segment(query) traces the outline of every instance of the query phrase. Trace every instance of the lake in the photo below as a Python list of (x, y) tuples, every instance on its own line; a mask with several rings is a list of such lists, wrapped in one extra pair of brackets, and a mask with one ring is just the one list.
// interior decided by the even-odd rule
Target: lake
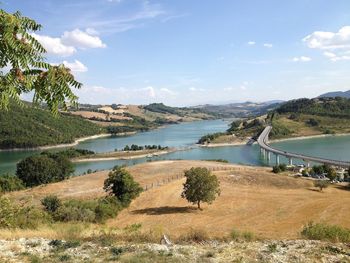
[[(258, 145), (248, 146), (244, 145), (240, 146), (230, 146), (210, 148), (195, 146), (195, 144), (201, 136), (210, 133), (224, 131), (228, 128), (230, 121), (226, 120), (208, 120), (167, 126), (162, 128), (129, 136), (121, 137), (109, 137), (90, 140), (82, 142), (76, 147), (79, 148), (92, 150), (96, 152), (107, 152), (122, 148), (126, 145), (136, 144), (143, 145), (153, 144), (172, 147), (176, 147), (183, 150), (156, 157), (152, 157), (151, 160), (178, 159), (198, 160), (221, 159), (227, 160), (231, 163), (236, 163), (250, 165), (274, 165), (274, 157), (269, 164), (261, 157)], [(350, 135), (348, 136), (333, 136), (300, 140), (292, 140), (272, 143), (273, 147), (292, 152), (303, 153), (303, 154), (347, 161), (350, 160)], [(104, 161), (95, 162), (77, 163), (75, 174), (81, 174), (85, 172), (89, 169), (93, 170), (98, 170), (109, 169), (116, 165), (131, 165), (148, 161), (151, 158), (139, 158), (141, 159)], [(10, 172), (14, 173), (16, 163), (21, 159), (34, 153), (38, 153), (38, 151), (22, 151), (18, 152), (0, 152), (0, 173)], [(295, 160), (294, 164), (303, 163), (301, 160)], [(280, 161), (288, 161), (281, 157)]]

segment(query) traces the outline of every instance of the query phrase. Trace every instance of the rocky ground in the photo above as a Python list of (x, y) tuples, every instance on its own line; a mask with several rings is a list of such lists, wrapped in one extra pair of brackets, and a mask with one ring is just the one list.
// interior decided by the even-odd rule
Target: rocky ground
[(104, 245), (100, 242), (90, 242), (68, 241), (52, 240), (40, 238), (34, 238), (28, 239), (23, 238), (16, 240), (0, 240), (0, 262), (102, 262), (350, 262), (350, 244), (336, 244), (324, 242), (303, 240), (279, 241), (232, 242), (228, 243), (216, 242), (214, 241), (188, 244), (163, 245), (157, 244), (142, 244), (116, 243), (112, 245)]

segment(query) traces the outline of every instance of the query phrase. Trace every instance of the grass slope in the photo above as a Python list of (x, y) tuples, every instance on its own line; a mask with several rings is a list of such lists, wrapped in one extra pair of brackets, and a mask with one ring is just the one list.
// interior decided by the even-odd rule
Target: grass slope
[(0, 111), (0, 149), (22, 148), (33, 147), (66, 143), (72, 143), (76, 138), (94, 135), (102, 132), (104, 130), (97, 125), (90, 122), (79, 117), (60, 115), (56, 117), (46, 110), (32, 107), (28, 105), (23, 107), (16, 104), (12, 103), (8, 111)]
[[(224, 237), (234, 229), (251, 232), (258, 237), (264, 238), (291, 239), (300, 237), (300, 233), (304, 225), (311, 221), (338, 225), (344, 227), (350, 228), (350, 220), (348, 213), (350, 206), (350, 199), (349, 190), (343, 185), (332, 185), (321, 193), (313, 187), (312, 181), (300, 178), (295, 178), (282, 174), (276, 175), (271, 172), (270, 168), (252, 167), (235, 165), (204, 161), (162, 161), (136, 165), (127, 168), (133, 176), (143, 187), (152, 183), (160, 182), (160, 186), (144, 192), (132, 202), (130, 207), (124, 210), (115, 218), (107, 221), (106, 226), (114, 229), (121, 228), (140, 223), (146, 232), (160, 230), (174, 238), (188, 233), (190, 229), (199, 230), (213, 237)], [(49, 194), (54, 194), (63, 199), (77, 198), (82, 199), (90, 199), (106, 195), (102, 188), (108, 171), (105, 171), (73, 178), (60, 182), (22, 191), (10, 193), (6, 196), (21, 202), (29, 200), (40, 207), (40, 199)], [(182, 175), (184, 170), (196, 166), (212, 168), (220, 180), (221, 188), (221, 194), (212, 205), (203, 205), (204, 210), (200, 211), (180, 197), (184, 181), (183, 177), (169, 182), (165, 179)], [(37, 237), (44, 234), (36, 233)]]

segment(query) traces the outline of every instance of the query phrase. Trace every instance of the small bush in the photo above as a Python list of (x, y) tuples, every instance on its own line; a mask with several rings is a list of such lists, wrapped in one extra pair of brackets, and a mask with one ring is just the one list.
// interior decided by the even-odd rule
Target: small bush
[(285, 164), (281, 164), (273, 166), (273, 168), (272, 172), (274, 173), (278, 173), (283, 172), (287, 170), (287, 165)]
[(119, 256), (124, 252), (123, 248), (119, 247), (112, 247), (110, 250), (111, 254), (114, 256)]
[(315, 224), (311, 222), (305, 226), (304, 227), (301, 233), (302, 236), (308, 239), (315, 240), (324, 240), (332, 242), (350, 242), (350, 229), (344, 228), (340, 226), (334, 225), (330, 225), (323, 223), (317, 223)]
[(230, 238), (235, 241), (253, 241), (255, 239), (255, 235), (251, 232), (247, 231), (241, 231), (234, 229), (233, 229), (230, 234)]
[(181, 237), (180, 236), (180, 240), (186, 241), (189, 242), (200, 242), (205, 241), (210, 239), (208, 234), (206, 231), (198, 229), (191, 229), (190, 232)]
[(320, 189), (321, 193), (323, 190), (323, 189), (328, 187), (329, 185), (329, 181), (327, 180), (315, 180), (314, 182), (314, 186)]
[(10, 175), (4, 175), (0, 176), (0, 193), (3, 192), (8, 192), (21, 190), (25, 188), (23, 181), (16, 176)]
[(46, 211), (50, 213), (55, 213), (61, 205), (61, 201), (60, 200), (57, 196), (53, 195), (48, 195), (50, 196), (46, 196), (43, 200), (42, 198), (41, 203)]
[(254, 239), (255, 238), (253, 233), (248, 231), (244, 231), (243, 233), (242, 231), (242, 237), (244, 240), (250, 242), (248, 241), (253, 241)]

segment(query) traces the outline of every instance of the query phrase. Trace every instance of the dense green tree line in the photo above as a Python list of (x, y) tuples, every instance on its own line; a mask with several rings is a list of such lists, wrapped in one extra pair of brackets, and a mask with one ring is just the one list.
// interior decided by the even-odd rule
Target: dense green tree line
[(104, 129), (95, 124), (76, 116), (69, 116), (61, 114), (54, 118), (49, 111), (43, 109), (30, 107), (22, 107), (12, 102), (8, 111), (0, 111), (0, 148), (5, 149), (35, 147), (47, 145), (52, 145), (64, 143), (72, 143), (76, 138), (94, 135), (102, 132)]
[(338, 97), (334, 98), (328, 98), (306, 99), (301, 99), (289, 101), (283, 104), (278, 108), (277, 107), (276, 112), (281, 114), (286, 113), (302, 113), (306, 114), (324, 116), (328, 116), (342, 118), (346, 117), (346, 118), (350, 117), (350, 99)]

